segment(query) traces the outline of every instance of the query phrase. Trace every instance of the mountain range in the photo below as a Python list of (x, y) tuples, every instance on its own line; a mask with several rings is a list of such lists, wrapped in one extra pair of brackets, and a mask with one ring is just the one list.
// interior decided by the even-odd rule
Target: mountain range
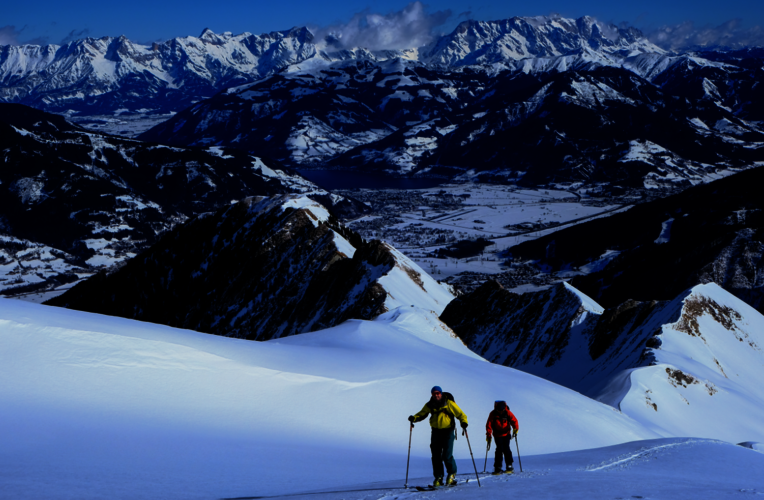
[(452, 33), (437, 40), (432, 46), (400, 51), (371, 51), (361, 48), (343, 47), (338, 39), (315, 40), (309, 29), (300, 27), (258, 35), (247, 33), (235, 35), (229, 32), (217, 34), (206, 28), (198, 37), (183, 37), (146, 45), (133, 42), (124, 37), (85, 38), (62, 45), (9, 45), (0, 47), (0, 101), (26, 104), (53, 112), (68, 114), (102, 114), (119, 110), (134, 112), (145, 110), (157, 113), (180, 110), (225, 88), (258, 80), (273, 74), (295, 63), (324, 63), (347, 59), (374, 61), (403, 57), (414, 58), (431, 65), (452, 66), (501, 63), (511, 59), (560, 55), (587, 47), (618, 58), (638, 50), (661, 51), (634, 29), (623, 30), (587, 17), (576, 19), (542, 18), (516, 18), (494, 22), (465, 21)]
[(6, 46), (0, 58), (0, 84), (3, 100), (29, 104), (72, 116), (106, 113), (179, 113), (142, 135), (142, 139), (180, 146), (223, 145), (278, 159), (288, 166), (381, 171), (390, 175), (420, 175), (537, 185), (557, 184), (673, 190), (722, 176), (764, 161), (762, 130), (764, 104), (755, 89), (762, 78), (759, 50), (671, 54), (650, 43), (637, 29), (622, 29), (589, 18), (534, 17), (487, 22), (467, 21), (428, 46), (398, 51), (377, 51), (345, 46), (335, 39), (316, 40), (305, 27), (262, 35), (203, 32), (200, 37), (175, 39), (149, 47), (134, 44), (124, 38), (81, 40), (62, 47)]
[[(560, 20), (542, 22), (469, 23), (436, 44), (442, 52), (419, 51), (416, 56), (385, 59), (310, 60), (295, 64), (264, 80), (230, 89), (185, 110), (141, 135), (142, 139), (180, 145), (220, 144), (263, 152), (293, 167), (358, 170), (396, 176), (414, 175), (439, 177), (453, 180), (564, 186), (615, 193), (624, 188), (649, 192), (674, 191), (764, 162), (761, 101), (754, 89), (763, 76), (755, 65), (762, 60), (757, 52), (740, 52), (706, 59), (694, 54), (670, 55), (640, 39), (619, 35), (620, 45), (594, 44), (583, 29), (572, 32), (578, 43), (554, 37)], [(535, 35), (514, 52), (505, 48), (521, 39), (516, 23)], [(531, 58), (513, 59), (528, 56), (529, 46), (538, 48)], [(568, 21), (569, 26), (585, 25), (584, 20)], [(444, 57), (446, 53), (460, 54), (459, 58)], [(498, 36), (503, 25), (509, 33)]]
[(397, 176), (412, 175), (532, 185), (562, 185), (614, 193), (625, 188), (649, 192), (674, 191), (764, 162), (764, 135), (758, 124), (764, 121), (764, 103), (755, 89), (762, 79), (760, 50), (670, 54), (649, 42), (638, 30), (621, 28), (588, 18), (528, 17), (489, 22), (467, 21), (428, 46), (396, 51), (377, 51), (345, 46), (337, 39), (316, 40), (306, 27), (260, 35), (203, 32), (201, 36), (175, 39), (149, 47), (135, 44), (124, 38), (85, 39), (60, 47), (6, 46), (0, 54), (0, 98), (66, 114), (73, 119), (95, 114), (178, 113), (140, 136), (145, 140), (178, 146), (230, 146), (275, 159), (290, 167), (364, 170)]
[(228, 86), (254, 81), (288, 65), (315, 55), (311, 32), (304, 28), (258, 35), (225, 33), (218, 35), (207, 29), (198, 37), (175, 38), (162, 43), (143, 45), (132, 42), (124, 36), (82, 39), (63, 45), (31, 46), (3, 46), (0, 50), (0, 99), (5, 102), (19, 103), (62, 114), (105, 114), (119, 111), (162, 113), (179, 110)]

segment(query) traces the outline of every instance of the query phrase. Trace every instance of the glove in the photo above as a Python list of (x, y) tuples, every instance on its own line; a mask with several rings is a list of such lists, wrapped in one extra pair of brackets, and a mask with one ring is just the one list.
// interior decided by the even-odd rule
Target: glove
[(468, 426), (467, 422), (460, 421), (460, 424), (463, 429), (466, 429)]
[(514, 432), (515, 437), (518, 433), (520, 431), (518, 430), (520, 429), (515, 429)]
[(408, 421), (412, 423), (416, 422), (415, 421), (415, 417), (412, 415), (408, 417)]
[(488, 445), (489, 447), (490, 445), (492, 440), (491, 436), (488, 436), (486, 439), (486, 441)]

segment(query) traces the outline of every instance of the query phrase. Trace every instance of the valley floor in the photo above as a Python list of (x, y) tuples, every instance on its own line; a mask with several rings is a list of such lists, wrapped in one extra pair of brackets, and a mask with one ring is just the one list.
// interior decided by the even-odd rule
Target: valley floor
[[(540, 189), (520, 189), (515, 186), (476, 184), (447, 184), (423, 189), (397, 189), (342, 191), (344, 195), (356, 197), (372, 206), (375, 215), (352, 221), (349, 225), (367, 239), (377, 238), (387, 242), (416, 262), (435, 279), (455, 284), (465, 291), (490, 278), (497, 279), (507, 288), (516, 291), (537, 290), (569, 277), (571, 273), (549, 274), (523, 264), (507, 266), (501, 252), (516, 244), (543, 236), (562, 228), (599, 217), (604, 217), (630, 208), (632, 199), (584, 197), (572, 191)], [(483, 251), (463, 252), (453, 251), (458, 242), (482, 239), (488, 244)]]

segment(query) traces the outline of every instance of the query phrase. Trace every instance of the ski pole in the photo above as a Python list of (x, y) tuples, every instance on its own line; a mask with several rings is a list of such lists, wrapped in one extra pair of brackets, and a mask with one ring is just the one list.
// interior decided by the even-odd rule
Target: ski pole
[(519, 446), (517, 437), (517, 433), (515, 433), (515, 438), (517, 450), (519, 464), (520, 466), (520, 472), (522, 472), (522, 467), (521, 458), (519, 450)]
[(488, 452), (490, 448), (490, 440), (487, 444), (486, 452), (486, 456), (484, 464), (484, 469), (483, 473), (487, 472), (486, 471), (487, 463)]
[(479, 487), (481, 487), (479, 479), (479, 476), (476, 467), (473, 454), (472, 452), (466, 427), (462, 430), (467, 440), (470, 453), (473, 462), (473, 466), (475, 470), (477, 480)]
[(404, 488), (408, 488), (408, 484), (409, 465), (410, 457), (411, 441), (414, 425), (415, 424), (411, 423), (410, 428), (410, 433), (408, 449), (407, 464), (406, 474), (406, 478), (404, 486)]

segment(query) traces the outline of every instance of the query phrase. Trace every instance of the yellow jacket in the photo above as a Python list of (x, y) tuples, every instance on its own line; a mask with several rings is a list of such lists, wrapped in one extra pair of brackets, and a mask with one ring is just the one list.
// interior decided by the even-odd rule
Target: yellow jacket
[(429, 421), (431, 427), (437, 429), (445, 429), (454, 426), (453, 417), (455, 417), (463, 423), (467, 423), (467, 416), (458, 406), (454, 401), (447, 400), (442, 407), (433, 408), (429, 405), (435, 404), (431, 401), (426, 403), (420, 412), (416, 413), (414, 422), (418, 422), (423, 420), (430, 414), (432, 414)]

